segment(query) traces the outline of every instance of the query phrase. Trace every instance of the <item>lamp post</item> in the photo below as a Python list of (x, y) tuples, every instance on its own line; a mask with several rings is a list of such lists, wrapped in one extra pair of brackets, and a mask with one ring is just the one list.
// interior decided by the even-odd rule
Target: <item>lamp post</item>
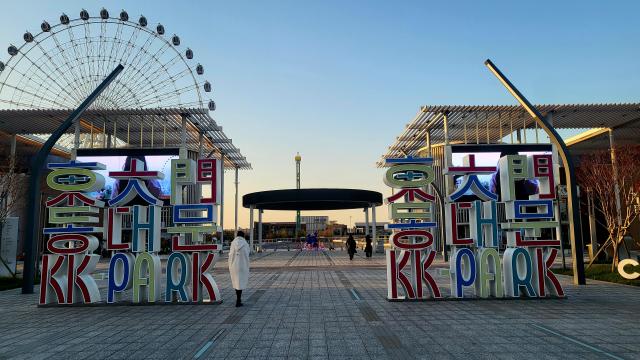
[[(296, 167), (296, 189), (300, 189), (300, 169), (301, 157), (299, 153), (297, 153), (294, 159), (295, 159)], [(300, 210), (296, 210), (296, 224), (294, 237), (297, 239), (300, 231), (301, 225), (301, 214)]]
[(33, 289), (35, 268), (37, 261), (37, 242), (39, 238), (37, 235), (39, 220), (39, 214), (38, 207), (41, 201), (40, 184), (42, 173), (48, 156), (51, 150), (60, 137), (77, 121), (84, 112), (104, 91), (121, 72), (125, 68), (119, 64), (92, 92), (49, 137), (32, 160), (28, 192), (27, 210), (26, 214), (27, 220), (27, 225), (25, 230), (24, 241), (25, 257), (24, 262), (22, 288), (22, 294), (33, 294)]
[(555, 130), (542, 115), (535, 106), (530, 103), (522, 94), (491, 61), (487, 59), (485, 64), (501, 83), (529, 114), (534, 120), (547, 134), (550, 138), (551, 142), (558, 148), (558, 152), (564, 164), (565, 175), (568, 193), (569, 235), (572, 244), (573, 276), (573, 282), (577, 285), (586, 285), (584, 269), (584, 263), (581, 236), (580, 221), (580, 215), (578, 209), (579, 201), (573, 160), (564, 141)]

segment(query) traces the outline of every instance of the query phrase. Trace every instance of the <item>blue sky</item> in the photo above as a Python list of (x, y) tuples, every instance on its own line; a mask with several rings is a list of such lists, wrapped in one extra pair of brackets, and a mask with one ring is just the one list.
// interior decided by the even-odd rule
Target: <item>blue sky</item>
[[(456, 2), (434, 1), (161, 1), (57, 1), (16, 2), (0, 11), (0, 45), (20, 44), (24, 30), (36, 31), (43, 18), (55, 23), (62, 11), (75, 18), (83, 6), (94, 15), (103, 6), (115, 13), (124, 7), (134, 19), (144, 13), (150, 24), (163, 23), (168, 34), (177, 33), (185, 46), (191, 47), (207, 70), (218, 108), (213, 115), (254, 166), (254, 171), (241, 173), (241, 194), (261, 190), (295, 186), (293, 157), (298, 150), (303, 158), (302, 187), (338, 187), (371, 189), (389, 193), (382, 181), (382, 172), (375, 168), (375, 162), (423, 104), (514, 104), (513, 100), (483, 65), (485, 58), (491, 58), (533, 103), (635, 102), (639, 100), (640, 68), (640, 28), (637, 24), (640, 3), (632, 1), (603, 2), (599, 1), (462, 1)], [(331, 217), (344, 223), (363, 220), (361, 211), (328, 212)], [(226, 226), (232, 226), (232, 177), (227, 175)], [(265, 213), (265, 220), (291, 220), (294, 213)], [(242, 211), (240, 225), (248, 225), (248, 211)], [(379, 208), (380, 218), (385, 219), (387, 209)]]

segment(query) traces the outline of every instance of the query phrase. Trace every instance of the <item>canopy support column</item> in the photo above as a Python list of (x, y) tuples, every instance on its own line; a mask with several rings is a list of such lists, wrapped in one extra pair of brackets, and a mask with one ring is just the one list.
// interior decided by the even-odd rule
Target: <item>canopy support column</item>
[[(444, 188), (441, 195), (442, 206), (441, 209), (441, 218), (444, 219), (445, 213), (443, 210), (446, 205), (446, 199), (448, 195), (454, 192), (454, 186), (455, 184), (452, 175), (445, 175), (444, 180)], [(445, 261), (448, 260), (446, 237), (443, 237), (443, 254)], [(448, 130), (446, 130), (444, 142), (445, 142), (445, 147), (450, 145), (449, 144)], [(444, 117), (445, 124), (447, 124), (447, 114), (445, 114)], [(443, 155), (443, 153), (440, 153), (440, 150), (438, 150), (438, 155)], [(441, 234), (445, 234), (444, 230)], [(445, 129), (448, 129), (446, 126)]]
[(17, 138), (16, 134), (12, 134), (11, 136), (10, 143), (10, 170), (11, 172), (15, 172), (16, 155), (17, 149)]
[(262, 252), (262, 244), (263, 234), (262, 217), (263, 211), (262, 209), (258, 209), (258, 247), (260, 252)]
[(250, 237), (250, 244), (249, 242), (250, 248), (250, 252), (253, 253), (254, 235), (254, 205), (251, 205), (250, 208), (250, 220), (249, 218), (250, 223), (249, 227)]
[(364, 211), (365, 215), (365, 236), (370, 234), (369, 214), (369, 207), (365, 207), (363, 211)]
[(384, 241), (379, 239), (378, 240), (377, 233), (376, 210), (376, 204), (371, 204), (370, 207), (371, 207), (372, 223), (372, 242), (376, 244), (376, 253), (384, 253)]
[[(564, 242), (562, 238), (562, 228), (560, 212), (560, 208), (559, 201), (555, 201), (554, 210), (557, 220), (558, 224), (555, 229), (556, 233), (556, 238), (560, 240), (560, 249), (562, 261), (562, 266), (563, 270), (566, 270), (566, 262), (565, 255)], [(553, 171), (554, 179), (560, 179), (559, 169), (560, 167), (558, 156), (557, 147), (552, 143), (552, 153)], [(545, 118), (550, 125), (553, 126), (553, 111), (551, 111), (545, 115)], [(555, 187), (555, 184), (552, 185)]]
[(188, 154), (187, 153), (187, 129), (186, 131), (188, 116), (185, 114), (181, 114), (181, 123), (180, 144), (180, 157), (186, 159)]
[[(204, 152), (203, 143), (203, 135), (201, 132), (199, 135), (199, 142), (198, 155), (197, 159), (202, 159), (204, 155), (203, 152)], [(196, 198), (201, 200), (202, 196), (202, 187), (203, 186), (200, 185), (196, 186)]]
[(80, 124), (80, 120), (79, 120), (75, 122), (74, 137), (74, 147), (72, 151), (71, 152), (71, 160), (75, 160), (77, 156), (77, 151), (80, 146), (80, 129), (81, 131)]
[(221, 188), (220, 199), (220, 218), (221, 236), (220, 238), (221, 244), (224, 244), (224, 188), (224, 174), (225, 166), (224, 164), (225, 156), (224, 152), (221, 152), (221, 159), (220, 157), (221, 164), (221, 168), (220, 181), (221, 185), (220, 190)]
[(239, 181), (238, 179), (239, 175), (238, 166), (236, 166), (235, 169), (235, 182), (234, 180), (235, 188), (235, 196), (234, 217), (234, 236), (237, 236), (238, 228), (238, 189)]

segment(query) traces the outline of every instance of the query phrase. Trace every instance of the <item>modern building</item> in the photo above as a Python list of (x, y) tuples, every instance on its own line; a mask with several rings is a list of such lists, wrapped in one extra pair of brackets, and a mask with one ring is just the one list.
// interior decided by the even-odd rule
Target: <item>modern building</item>
[[(295, 238), (296, 222), (262, 222), (262, 232), (263, 238), (267, 239), (284, 238)], [(256, 239), (259, 234), (259, 223), (254, 221), (254, 235)], [(301, 232), (306, 232), (307, 231), (305, 223), (301, 223)]]
[(311, 233), (318, 233), (322, 231), (326, 230), (329, 224), (329, 216), (301, 216), (301, 224), (305, 224), (306, 232)]
[[(367, 224), (366, 222), (356, 222), (355, 225), (354, 230), (356, 235), (365, 235), (372, 232), (371, 223)], [(384, 229), (388, 222), (379, 222), (377, 223), (376, 224), (376, 230), (377, 234), (382, 235), (387, 235), (388, 231)]]

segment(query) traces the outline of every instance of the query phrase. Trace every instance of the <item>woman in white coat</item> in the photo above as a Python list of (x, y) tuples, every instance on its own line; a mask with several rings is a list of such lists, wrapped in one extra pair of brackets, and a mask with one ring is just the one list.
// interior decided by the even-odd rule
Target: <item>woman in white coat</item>
[(229, 270), (232, 282), (232, 285), (236, 292), (236, 307), (242, 306), (241, 298), (242, 290), (247, 287), (249, 274), (249, 259), (250, 251), (248, 243), (244, 238), (245, 234), (241, 231), (238, 231), (237, 236), (231, 243), (228, 261)]

